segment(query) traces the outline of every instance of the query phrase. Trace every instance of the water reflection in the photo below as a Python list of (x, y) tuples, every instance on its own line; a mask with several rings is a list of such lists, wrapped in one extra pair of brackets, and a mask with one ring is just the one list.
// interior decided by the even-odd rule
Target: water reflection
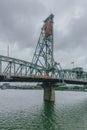
[(48, 103), (50, 102), (44, 102), (43, 108), (41, 116), (43, 126), (43, 130), (55, 130), (55, 118), (56, 120), (55, 115), (55, 107), (54, 109), (55, 105), (53, 102)]

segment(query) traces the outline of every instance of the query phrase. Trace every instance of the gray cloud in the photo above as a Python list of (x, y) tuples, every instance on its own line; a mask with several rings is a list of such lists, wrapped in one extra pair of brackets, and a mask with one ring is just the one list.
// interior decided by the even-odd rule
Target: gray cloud
[[(24, 0), (26, 1), (22, 0), (6, 0), (8, 1), (4, 0), (0, 0), (0, 38), (6, 40), (7, 40), (11, 43), (14, 43), (16, 42), (21, 45), (19, 46), (27, 47), (25, 46), (30, 46), (35, 42), (34, 39), (36, 35), (35, 35), (37, 28), (38, 25), (37, 25), (39, 21), (39, 16), (40, 18), (41, 14), (43, 14), (43, 10), (45, 10), (45, 8), (38, 0), (36, 1)], [(42, 9), (42, 12), (41, 11)]]
[[(29, 49), (29, 55), (31, 54), (33, 57), (33, 53), (39, 37), (40, 31), (41, 28), (43, 24), (43, 20), (51, 13), (55, 14), (54, 21), (54, 49), (54, 53), (55, 59), (59, 62), (65, 67), (70, 67), (70, 63), (74, 60), (77, 66), (82, 66), (86, 68), (87, 60), (87, 54), (86, 50), (87, 46), (87, 8), (87, 1), (85, 0), (57, 0), (45, 0), (47, 1), (37, 0), (0, 0), (0, 34), (1, 48), (0, 54), (4, 54), (4, 50), (2, 49), (7, 45), (5, 44), (10, 44), (11, 48), (14, 44), (14, 49), (10, 52), (13, 52), (12, 56), (22, 58), (22, 57), (27, 60), (32, 59), (30, 55), (28, 59), (28, 47)], [(17, 47), (17, 51), (15, 47), (15, 45)], [(20, 54), (21, 51), (21, 56)]]
[[(80, 2), (81, 1), (77, 1), (73, 6), (73, 8), (71, 4), (71, 9), (65, 11), (63, 16), (64, 16), (64, 18), (62, 17), (60, 23), (63, 19), (63, 24), (59, 23), (57, 27), (56, 25), (55, 32), (55, 42), (58, 42), (55, 45), (55, 51), (58, 52), (59, 50), (59, 55), (57, 57), (55, 56), (58, 61), (58, 58), (61, 63), (62, 61), (63, 66), (68, 67), (69, 67), (71, 62), (75, 60), (76, 66), (82, 66), (86, 68), (87, 69), (86, 65), (87, 53), (86, 49), (87, 47), (87, 24), (86, 26), (87, 20), (87, 12), (86, 14), (87, 10), (86, 7), (87, 3), (86, 1)], [(62, 26), (58, 28), (59, 25)]]

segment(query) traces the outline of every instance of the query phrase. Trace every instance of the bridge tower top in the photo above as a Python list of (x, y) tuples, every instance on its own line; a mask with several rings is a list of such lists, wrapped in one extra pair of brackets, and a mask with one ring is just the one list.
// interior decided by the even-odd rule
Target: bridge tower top
[[(54, 62), (53, 55), (53, 21), (54, 15), (52, 14), (44, 20), (44, 23), (42, 28), (41, 29), (40, 37), (39, 38), (34, 54), (32, 61), (32, 62), (35, 66), (36, 67), (38, 65), (42, 66), (44, 69), (45, 74), (47, 73), (51, 75), (52, 75), (53, 66)], [(31, 69), (30, 73), (32, 74), (34, 70), (34, 69), (35, 68)]]

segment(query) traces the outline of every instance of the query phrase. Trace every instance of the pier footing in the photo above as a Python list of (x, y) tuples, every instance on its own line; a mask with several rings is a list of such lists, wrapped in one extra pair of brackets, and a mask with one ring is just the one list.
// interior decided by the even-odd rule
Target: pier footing
[(54, 103), (55, 99), (55, 85), (51, 84), (45, 84), (43, 85), (44, 91), (44, 101), (53, 101)]

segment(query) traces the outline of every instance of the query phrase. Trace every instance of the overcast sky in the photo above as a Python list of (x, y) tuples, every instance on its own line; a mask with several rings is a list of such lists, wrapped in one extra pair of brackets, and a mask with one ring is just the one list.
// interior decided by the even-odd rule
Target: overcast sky
[(82, 67), (87, 70), (87, 0), (36, 0), (0, 0), (0, 55), (7, 55), (7, 47), (9, 44), (9, 51), (10, 57), (13, 57), (29, 61), (31, 61), (33, 56), (38, 39), (41, 31), (41, 27), (43, 26), (43, 21), (52, 13), (55, 15), (54, 20), (54, 55), (55, 61), (60, 62), (62, 67), (69, 68), (73, 66), (70, 62), (74, 61), (74, 66), (77, 67), (77, 66)]

